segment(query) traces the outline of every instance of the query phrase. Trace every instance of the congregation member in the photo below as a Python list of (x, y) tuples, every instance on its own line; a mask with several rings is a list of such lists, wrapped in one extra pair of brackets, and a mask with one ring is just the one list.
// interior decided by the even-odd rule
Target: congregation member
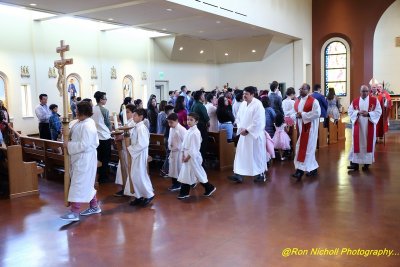
[(358, 170), (360, 164), (365, 165), (361, 168), (366, 171), (375, 160), (374, 156), (376, 139), (376, 127), (382, 113), (382, 109), (378, 99), (373, 96), (369, 96), (368, 86), (362, 85), (360, 89), (360, 97), (354, 99), (348, 109), (348, 114), (352, 124), (352, 143), (349, 156), (350, 163), (349, 170)]
[(317, 100), (320, 106), (321, 112), (320, 118), (323, 118), (324, 120), (324, 127), (327, 127), (327, 123), (328, 121), (327, 119), (328, 115), (327, 111), (328, 107), (328, 103), (326, 99), (321, 93), (321, 88), (320, 84), (315, 84), (313, 88), (313, 92), (311, 95), (313, 98)]
[[(122, 144), (121, 158), (120, 158), (118, 163), (117, 168), (115, 183), (121, 186), (121, 190), (120, 190), (113, 195), (117, 197), (128, 196), (133, 196), (133, 184), (129, 177), (128, 173), (131, 167), (128, 164), (128, 154), (126, 145), (123, 134), (115, 136), (116, 140), (120, 140)], [(133, 118), (133, 113), (136, 108), (133, 104), (127, 104), (126, 107), (127, 122), (125, 126), (130, 127), (134, 127), (135, 125)], [(129, 132), (133, 131), (131, 129)], [(124, 168), (124, 171), (121, 169)]]
[(179, 191), (181, 188), (181, 184), (178, 180), (179, 175), (182, 165), (182, 157), (183, 153), (182, 148), (183, 141), (187, 131), (186, 128), (181, 125), (178, 120), (178, 115), (175, 113), (170, 113), (167, 118), (169, 127), (170, 127), (170, 131), (168, 139), (168, 148), (170, 152), (169, 155), (169, 170), (168, 175), (171, 179), (172, 185), (167, 189), (170, 191)]
[(160, 103), (159, 107), (159, 111), (160, 111), (157, 116), (157, 134), (161, 134), (164, 135), (166, 128), (167, 119), (167, 115), (165, 111), (165, 106), (167, 105), (167, 101), (163, 100)]
[(40, 103), (35, 109), (35, 114), (39, 121), (39, 136), (42, 140), (43, 139), (51, 140), (51, 136), (49, 124), (49, 119), (51, 115), (51, 111), (47, 105), (48, 98), (47, 94), (40, 94), (39, 97)]
[(232, 112), (235, 118), (237, 117), (237, 113), (239, 109), (240, 105), (243, 101), (243, 90), (237, 90), (235, 96), (235, 100), (232, 106)]
[(147, 105), (147, 117), (149, 121), (150, 125), (149, 131), (151, 132), (149, 133), (157, 133), (157, 120), (158, 116), (157, 101), (155, 97), (150, 97), (150, 98)]
[(295, 95), (295, 91), (293, 87), (289, 87), (286, 92), (286, 98), (282, 101), (282, 105), (284, 116), (285, 123), (289, 126), (293, 126), (294, 124), (294, 122), (292, 118), (293, 117), (295, 113), (294, 106), (296, 96)]
[(94, 95), (96, 102), (96, 106), (93, 107), (93, 114), (92, 118), (94, 121), (96, 126), (99, 139), (99, 145), (97, 148), (97, 156), (98, 160), (102, 163), (102, 166), (98, 168), (99, 179), (98, 180), (99, 183), (103, 183), (108, 182), (108, 174), (109, 166), (108, 166), (111, 156), (111, 123), (109, 117), (109, 111), (105, 107), (107, 101), (107, 97), (105, 92), (96, 91)]
[(191, 112), (192, 112), (196, 113), (199, 117), (197, 125), (197, 127), (201, 134), (202, 140), (201, 145), (201, 149), (200, 149), (203, 159), (205, 159), (205, 157), (208, 141), (208, 130), (210, 118), (208, 116), (206, 108), (203, 103), (205, 102), (204, 91), (199, 90), (194, 93), (194, 103), (192, 107), (191, 108)]
[(173, 105), (174, 107), (175, 103), (175, 99), (176, 101), (175, 96), (175, 92), (173, 91), (169, 91), (169, 99), (167, 103), (170, 105)]
[(340, 116), (340, 112), (339, 110), (340, 106), (338, 97), (336, 96), (334, 88), (330, 88), (328, 89), (327, 102), (328, 104), (327, 115), (332, 117), (336, 123), (339, 120)]
[(227, 98), (223, 96), (221, 96), (218, 100), (218, 106), (216, 111), (217, 117), (219, 124), (219, 130), (226, 130), (227, 138), (227, 142), (231, 142), (233, 138), (233, 124), (235, 121), (235, 119), (233, 115), (231, 110), (231, 106), (230, 106)]
[(49, 124), (51, 136), (51, 140), (56, 141), (57, 141), (58, 137), (61, 133), (61, 129), (62, 127), (60, 119), (60, 115), (56, 112), (58, 112), (58, 106), (55, 104), (51, 104), (49, 107), (50, 111), (51, 109), (52, 114), (49, 119)]
[(210, 126), (208, 129), (208, 131), (214, 132), (218, 132), (218, 126), (217, 109), (216, 104), (217, 106), (217, 99), (215, 95), (216, 94), (210, 93), (206, 95), (207, 103), (205, 106), (207, 111), (207, 113), (210, 119)]
[(132, 129), (130, 138), (131, 140), (131, 144), (128, 148), (128, 152), (130, 153), (132, 161), (130, 168), (130, 176), (132, 180), (134, 187), (134, 200), (130, 201), (130, 205), (135, 206), (145, 206), (149, 205), (154, 198), (154, 192), (152, 184), (149, 176), (147, 171), (148, 151), (149, 150), (150, 134), (148, 128), (144, 125), (143, 121), (145, 113), (145, 109), (136, 109), (133, 113), (132, 118), (136, 126)]
[(190, 195), (190, 191), (191, 185), (196, 184), (198, 180), (205, 189), (205, 191), (203, 195), (208, 197), (212, 195), (216, 190), (215, 186), (208, 182), (207, 175), (202, 165), (203, 159), (200, 150), (202, 140), (201, 134), (197, 127), (199, 120), (199, 114), (192, 112), (188, 116), (188, 123), (189, 129), (185, 135), (182, 145), (182, 161), (183, 161), (181, 169), (179, 173), (178, 180), (181, 184), (180, 192), (177, 198), (182, 199), (188, 198)]
[(284, 123), (284, 118), (283, 114), (278, 113), (276, 116), (274, 125), (275, 129), (275, 131), (274, 135), (272, 139), (274, 144), (274, 148), (279, 151), (279, 159), (282, 161), (286, 159), (284, 156), (284, 152), (288, 151), (291, 149), (290, 144), (290, 138), (285, 130), (286, 126), (285, 121)]
[(72, 114), (72, 119), (76, 119), (76, 108), (77, 100), (76, 96), (71, 96), (70, 101), (70, 107)]
[(292, 176), (299, 182), (306, 171), (308, 176), (316, 176), (319, 165), (318, 164), (315, 157), (318, 135), (319, 119), (321, 112), (320, 106), (317, 100), (310, 95), (310, 85), (305, 83), (300, 89), (300, 99), (297, 99), (294, 106), (296, 113), (293, 119), (297, 120), (297, 124), (299, 135), (296, 145), (294, 164), (296, 171)]
[[(69, 221), (80, 221), (80, 215), (85, 216), (100, 213), (101, 209), (97, 202), (95, 184), (97, 161), (97, 153), (96, 149), (99, 144), (97, 129), (94, 121), (90, 118), (93, 114), (92, 111), (92, 107), (88, 102), (82, 101), (77, 106), (77, 116), (78, 122), (73, 125), (70, 131), (69, 140), (64, 139), (64, 146), (67, 150), (70, 158), (70, 176), (71, 180), (68, 195), (68, 200), (70, 203), (70, 211), (60, 217), (61, 219)], [(89, 203), (90, 207), (82, 212), (80, 212), (81, 203)]]
[(171, 105), (166, 105), (164, 109), (166, 116), (167, 116), (164, 122), (162, 127), (166, 128), (165, 129), (164, 134), (164, 140), (166, 152), (166, 157), (162, 166), (160, 170), (161, 174), (161, 176), (165, 177), (169, 177), (168, 172), (169, 174), (169, 155), (170, 153), (168, 139), (169, 141), (170, 127), (167, 119), (169, 115), (173, 113), (174, 107)]
[(188, 90), (186, 86), (184, 85), (181, 86), (181, 91), (180, 96), (183, 96), (185, 99), (185, 105), (186, 105), (185, 107), (188, 112), (190, 109), (189, 104), (190, 100), (190, 96), (188, 94)]
[(227, 178), (238, 183), (243, 183), (243, 176), (250, 176), (255, 177), (254, 181), (259, 182), (264, 182), (267, 180), (265, 174), (267, 168), (266, 137), (264, 132), (265, 126), (265, 111), (261, 102), (261, 101), (255, 98), (256, 88), (252, 86), (244, 88), (244, 101), (240, 106), (236, 120), (237, 128), (237, 133), (240, 137), (237, 145), (234, 163), (234, 175)]
[(270, 101), (272, 109), (273, 108), (275, 112), (276, 113), (282, 113), (283, 115), (282, 102), (282, 97), (281, 93), (279, 89), (279, 84), (277, 81), (273, 81), (270, 85), (270, 92), (268, 93), (268, 97)]
[(179, 123), (187, 129), (188, 129), (187, 122), (187, 115), (186, 102), (186, 98), (183, 96), (179, 96), (176, 101), (174, 112), (178, 115), (178, 119)]
[(273, 138), (275, 131), (274, 123), (276, 115), (282, 113), (276, 113), (274, 109), (271, 106), (270, 102), (269, 97), (265, 95), (261, 99), (261, 101), (265, 110), (265, 131), (269, 134), (271, 138)]
[[(119, 118), (122, 125), (123, 119), (122, 111), (124, 105), (125, 106), (132, 103), (132, 98), (130, 97), (125, 97), (123, 102), (120, 106), (119, 114)], [(126, 123), (125, 121), (124, 123)]]

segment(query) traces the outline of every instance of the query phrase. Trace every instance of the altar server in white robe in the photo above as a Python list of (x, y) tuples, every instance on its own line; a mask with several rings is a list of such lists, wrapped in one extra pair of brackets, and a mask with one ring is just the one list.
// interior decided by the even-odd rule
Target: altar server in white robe
[(202, 165), (203, 160), (200, 151), (201, 143), (202, 141), (201, 134), (197, 127), (197, 124), (199, 120), (199, 114), (192, 112), (188, 114), (187, 121), (188, 126), (190, 127), (185, 136), (183, 141), (182, 148), (182, 167), (178, 176), (178, 180), (181, 184), (180, 192), (177, 198), (182, 199), (188, 198), (189, 196), (191, 185), (196, 184), (198, 180), (205, 189), (204, 196), (210, 196), (216, 191), (216, 187), (208, 182), (207, 175)]
[[(116, 177), (115, 183), (122, 186), (122, 189), (113, 195), (117, 197), (128, 196), (133, 196), (133, 186), (132, 182), (129, 178), (128, 171), (129, 173), (128, 162), (128, 153), (125, 141), (123, 134), (116, 136), (116, 142), (122, 142), (122, 149), (121, 153), (122, 157), (119, 161), (117, 168)], [(136, 108), (133, 104), (127, 104), (126, 107), (127, 122), (125, 126), (130, 127), (134, 127), (135, 124), (133, 120), (133, 113)], [(123, 171), (122, 168), (125, 168), (126, 171)], [(123, 177), (124, 173), (127, 177)], [(126, 181), (124, 186), (124, 180)]]
[(182, 165), (182, 153), (183, 155), (182, 146), (185, 136), (187, 132), (186, 128), (179, 123), (178, 116), (175, 112), (168, 115), (167, 119), (170, 130), (168, 141), (168, 147), (170, 151), (169, 158), (169, 172), (168, 176), (171, 177), (172, 184), (169, 190), (172, 191), (179, 191), (181, 188), (181, 183), (177, 181)]
[(304, 173), (307, 172), (306, 176), (316, 176), (319, 165), (318, 164), (315, 157), (318, 135), (319, 119), (321, 112), (319, 102), (310, 95), (310, 85), (305, 83), (300, 89), (300, 98), (295, 101), (294, 108), (296, 112), (292, 117), (293, 121), (297, 119), (297, 125), (299, 133), (300, 134), (296, 144), (296, 152), (294, 162), (296, 172), (292, 176), (300, 181)]
[(374, 163), (374, 155), (376, 139), (376, 126), (382, 113), (382, 109), (378, 99), (369, 95), (369, 90), (366, 85), (362, 85), (360, 90), (361, 96), (353, 100), (348, 109), (348, 114), (352, 124), (352, 143), (349, 157), (350, 163), (349, 170), (359, 170), (359, 164), (365, 164), (362, 168), (364, 171), (368, 170), (370, 164)]
[(236, 150), (234, 162), (234, 175), (227, 178), (238, 183), (243, 183), (243, 176), (253, 176), (255, 182), (265, 182), (267, 179), (265, 173), (267, 170), (267, 159), (266, 144), (265, 125), (266, 123), (265, 110), (261, 102), (254, 97), (257, 89), (253, 85), (245, 88), (243, 93), (244, 101), (240, 106), (236, 117), (237, 131), (237, 135), (240, 135)]
[[(70, 179), (71, 177), (68, 198), (71, 207), (70, 211), (63, 215), (61, 219), (69, 221), (79, 221), (79, 215), (85, 216), (102, 212), (97, 202), (96, 195), (96, 191), (94, 187), (97, 167), (97, 148), (99, 144), (99, 141), (95, 122), (90, 118), (93, 113), (92, 106), (87, 102), (81, 102), (77, 104), (77, 116), (78, 120), (72, 127), (70, 131), (70, 140), (64, 140), (64, 146), (68, 151), (70, 158)], [(79, 214), (81, 203), (90, 203), (90, 207)]]
[(135, 199), (129, 203), (130, 205), (135, 206), (139, 205), (146, 206), (151, 203), (154, 197), (154, 192), (150, 178), (147, 171), (147, 165), (149, 145), (150, 135), (148, 128), (144, 124), (143, 120), (145, 113), (145, 109), (136, 109), (133, 113), (133, 119), (135, 126), (131, 131), (131, 144), (128, 148), (132, 160), (130, 173), (131, 177), (134, 187), (134, 195)]

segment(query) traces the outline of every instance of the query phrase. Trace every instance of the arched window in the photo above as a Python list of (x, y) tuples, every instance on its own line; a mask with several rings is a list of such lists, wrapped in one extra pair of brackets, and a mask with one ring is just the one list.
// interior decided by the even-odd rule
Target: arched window
[(349, 62), (350, 62), (349, 47), (348, 43), (342, 38), (331, 38), (323, 45), (321, 53), (321, 61), (323, 61), (322, 75), (322, 79), (325, 91), (326, 96), (329, 88), (334, 88), (336, 95), (341, 96), (347, 96), (347, 92), (349, 88), (350, 81), (349, 80), (350, 75)]

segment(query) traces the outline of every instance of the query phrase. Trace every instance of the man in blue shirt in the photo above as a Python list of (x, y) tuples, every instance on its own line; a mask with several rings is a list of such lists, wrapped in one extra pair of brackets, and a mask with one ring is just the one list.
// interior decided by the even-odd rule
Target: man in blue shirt
[(185, 98), (186, 106), (186, 110), (189, 111), (190, 111), (190, 106), (189, 102), (190, 100), (190, 96), (188, 96), (187, 91), (188, 91), (186, 86), (184, 85), (182, 86), (181, 87), (181, 91), (180, 96), (184, 96)]
[(324, 126), (326, 129), (328, 121), (327, 118), (327, 112), (328, 104), (326, 98), (321, 93), (321, 88), (320, 84), (315, 84), (313, 88), (313, 92), (311, 96), (316, 99), (318, 100), (321, 109), (321, 113), (320, 117), (323, 118), (324, 118)]

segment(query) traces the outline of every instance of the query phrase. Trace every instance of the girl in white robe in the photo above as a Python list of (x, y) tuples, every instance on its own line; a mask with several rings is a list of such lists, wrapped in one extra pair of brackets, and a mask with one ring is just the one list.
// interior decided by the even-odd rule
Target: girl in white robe
[(135, 123), (135, 127), (131, 131), (131, 144), (128, 148), (132, 160), (130, 172), (132, 181), (134, 188), (135, 193), (134, 194), (135, 199), (129, 203), (133, 206), (139, 205), (146, 206), (153, 200), (154, 196), (154, 192), (150, 178), (147, 172), (147, 164), (149, 145), (150, 138), (150, 134), (148, 129), (144, 124), (143, 120), (145, 113), (145, 109), (138, 109), (133, 112), (133, 120)]
[[(115, 183), (120, 185), (123, 186), (123, 175), (122, 168), (124, 167), (127, 172), (129, 171), (128, 164), (128, 153), (123, 135), (119, 135), (119, 136), (115, 138), (122, 138), (122, 149), (121, 153), (122, 157), (119, 161), (117, 168), (116, 177)], [(118, 197), (121, 196), (133, 196), (133, 186), (132, 182), (128, 178), (128, 173), (126, 178), (125, 179), (126, 182), (124, 188), (121, 187), (122, 189), (113, 195)], [(127, 104), (129, 105), (126, 105), (126, 113), (128, 121), (127, 122), (126, 126), (131, 127), (133, 127), (135, 124), (132, 118), (133, 116), (133, 111), (135, 110), (135, 106), (131, 104)]]
[(178, 116), (175, 112), (167, 116), (168, 124), (170, 127), (170, 131), (168, 141), (168, 147), (170, 151), (169, 158), (169, 177), (171, 177), (172, 184), (169, 190), (172, 191), (177, 191), (181, 189), (181, 183), (177, 181), (182, 165), (182, 146), (185, 136), (187, 132), (186, 128), (179, 123)]
[[(94, 121), (90, 118), (93, 113), (91, 105), (87, 102), (84, 101), (77, 104), (77, 114), (78, 120), (72, 127), (70, 131), (70, 140), (64, 140), (64, 147), (67, 148), (70, 158), (70, 175), (71, 179), (68, 197), (68, 200), (71, 205), (71, 210), (62, 216), (61, 219), (71, 221), (79, 221), (79, 215), (89, 215), (102, 212), (96, 200), (96, 191), (94, 187), (97, 168), (97, 148), (99, 144), (97, 129)], [(90, 203), (90, 207), (79, 214), (81, 203)]]
[(178, 177), (178, 180), (181, 184), (181, 189), (177, 199), (184, 199), (189, 197), (191, 185), (199, 181), (205, 189), (204, 196), (211, 196), (217, 188), (208, 182), (207, 175), (204, 169), (201, 164), (203, 160), (200, 151), (201, 144), (202, 140), (200, 131), (198, 130), (197, 125), (199, 118), (198, 114), (191, 112), (193, 113), (189, 113), (187, 121), (189, 128), (184, 138), (182, 146), (182, 160), (183, 164)]

